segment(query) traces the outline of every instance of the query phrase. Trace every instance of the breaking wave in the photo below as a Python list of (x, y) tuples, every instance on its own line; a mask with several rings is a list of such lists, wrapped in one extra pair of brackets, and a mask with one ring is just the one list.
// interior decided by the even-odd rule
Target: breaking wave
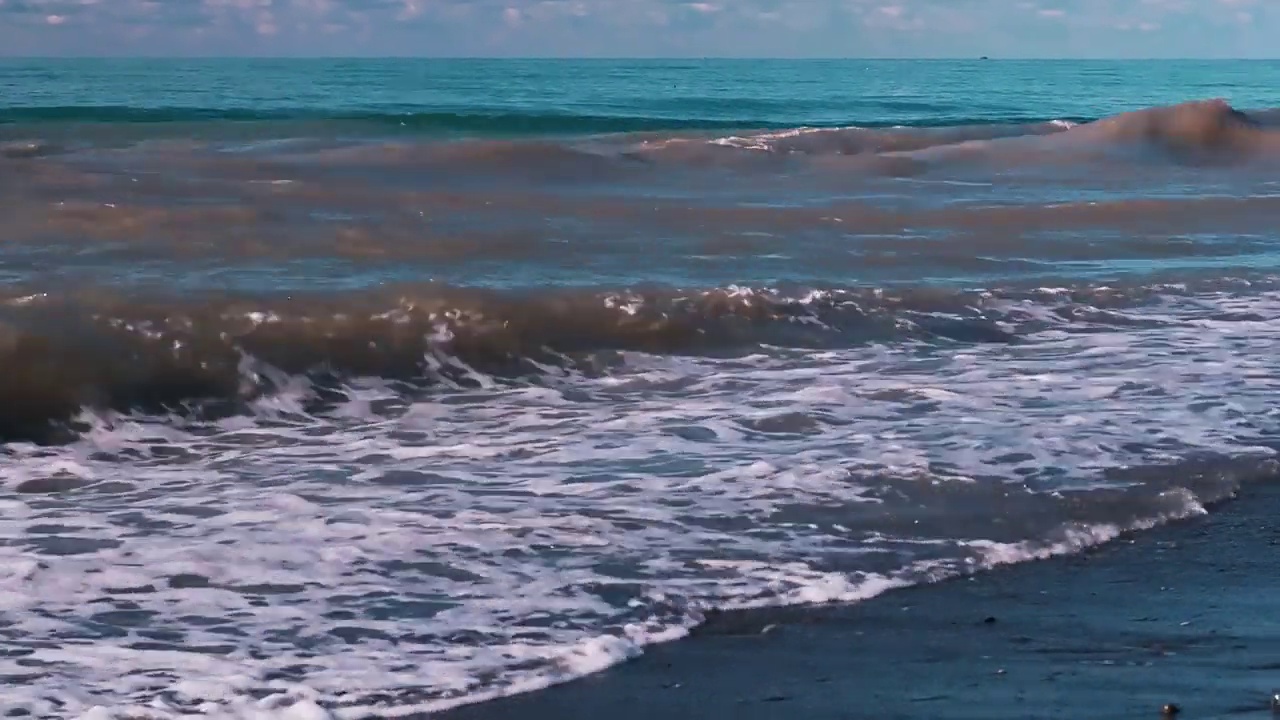
[[(377, 377), (426, 388), (436, 384), (482, 386), (497, 381), (529, 381), (551, 373), (609, 374), (627, 352), (731, 358), (767, 350), (823, 350), (877, 343), (922, 343), (928, 345), (1011, 344), (1054, 323), (1091, 329), (1160, 326), (1160, 319), (1136, 319), (1118, 310), (1191, 292), (1187, 285), (1116, 288), (957, 291), (940, 288), (727, 288), (685, 292), (669, 289), (495, 291), (430, 285), (323, 295), (164, 298), (101, 293), (59, 296), (36, 294), (10, 298), (0, 309), (0, 438), (45, 440), (64, 436), (68, 423), (83, 409), (214, 414), (242, 411), (246, 403), (289, 386), (291, 376), (303, 376), (335, 386), (352, 377)], [(1198, 287), (1270, 287), (1276, 280), (1202, 281)]]
[[(420, 112), (416, 111), (328, 113), (302, 109), (265, 111), (244, 109), (95, 107), (8, 108), (0, 111), (0, 127), (7, 126), (6, 135), (37, 133), (56, 135), (59, 123), (88, 123), (101, 126), (105, 137), (119, 137), (130, 125), (158, 126), (181, 123), (183, 133), (201, 134), (189, 126), (200, 125), (213, 137), (221, 133), (283, 138), (354, 136), (415, 133), (508, 138), (599, 135), (624, 140), (623, 148), (628, 156), (689, 153), (688, 143), (789, 154), (912, 154), (932, 149), (946, 153), (1021, 149), (1029, 139), (1042, 139), (1032, 148), (1077, 151), (1090, 145), (1139, 144), (1161, 148), (1181, 157), (1236, 155), (1268, 151), (1280, 145), (1274, 130), (1280, 118), (1280, 110), (1243, 112), (1218, 99), (1134, 111), (1102, 118), (948, 118), (945, 122), (917, 124), (909, 127), (857, 120), (800, 127), (754, 118), (691, 119), (687, 117), (552, 114)], [(39, 157), (36, 144), (19, 137), (6, 144), (5, 158)], [(94, 128), (79, 128), (74, 136), (77, 143), (93, 142)], [(497, 146), (526, 154), (516, 142)], [(547, 160), (535, 154), (527, 158), (541, 162)], [(726, 136), (713, 131), (736, 131)]]

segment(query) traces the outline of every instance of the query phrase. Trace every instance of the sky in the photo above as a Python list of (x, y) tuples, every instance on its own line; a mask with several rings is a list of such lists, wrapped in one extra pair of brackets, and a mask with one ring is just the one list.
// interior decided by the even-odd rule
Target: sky
[(0, 55), (21, 56), (348, 56), (789, 57), (1280, 57), (1280, 0), (0, 0)]

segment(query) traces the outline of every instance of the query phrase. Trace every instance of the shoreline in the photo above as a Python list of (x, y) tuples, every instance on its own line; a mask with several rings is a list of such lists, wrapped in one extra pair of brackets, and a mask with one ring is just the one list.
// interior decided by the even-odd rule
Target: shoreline
[(1256, 482), (1203, 515), (1132, 533), (1077, 554), (999, 567), (982, 573), (888, 592), (853, 605), (782, 608), (721, 613), (679, 641), (647, 647), (641, 656), (604, 671), (538, 691), (458, 707), (427, 716), (447, 720), (631, 718), (816, 718), (1024, 720), (1030, 718), (1160, 718), (1165, 704), (1177, 705), (1179, 718), (1273, 718), (1269, 700), (1280, 682), (1280, 575), (1271, 572), (1280, 526), (1269, 526), (1280, 510), (1280, 486)]

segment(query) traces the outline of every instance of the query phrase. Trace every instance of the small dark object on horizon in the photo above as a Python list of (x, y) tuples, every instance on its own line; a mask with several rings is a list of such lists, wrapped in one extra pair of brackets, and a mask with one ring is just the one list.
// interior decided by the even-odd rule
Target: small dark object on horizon
[(1171, 718), (1176, 716), (1181, 712), (1181, 708), (1177, 704), (1169, 703), (1162, 707), (1162, 716), (1166, 718)]

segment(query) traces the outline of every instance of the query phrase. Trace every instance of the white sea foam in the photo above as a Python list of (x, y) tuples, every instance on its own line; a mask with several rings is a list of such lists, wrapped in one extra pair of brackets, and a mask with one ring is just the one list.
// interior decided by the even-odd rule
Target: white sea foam
[[(1015, 344), (866, 346), (815, 353), (773, 349), (736, 360), (627, 355), (624, 371), (606, 378), (566, 377), (537, 388), (490, 385), (407, 398), (380, 381), (356, 383), (346, 404), (321, 416), (306, 413), (304, 382), (261, 403), (257, 417), (186, 426), (172, 418), (100, 417), (82, 441), (64, 447), (7, 446), (0, 509), (0, 636), (0, 675), (27, 678), (8, 687), (5, 702), (40, 717), (290, 719), (389, 717), (533, 689), (599, 670), (687, 632), (709, 609), (860, 600), (896, 587), (1001, 564), (1069, 552), (1165, 519), (1203, 512), (1202, 501), (1229, 492), (1235, 481), (1225, 464), (1210, 472), (1106, 477), (1107, 473), (1205, 453), (1268, 458), (1278, 419), (1280, 294), (1174, 296), (1133, 310), (1086, 308), (1108, 322), (1065, 321), (1039, 304), (1009, 303), (1002, 311), (1044, 324)], [(83, 486), (53, 496), (12, 492), (24, 483), (56, 476)], [(1014, 529), (988, 521), (997, 514), (1020, 520)]]
[(771, 151), (776, 149), (779, 141), (787, 140), (809, 135), (836, 134), (851, 130), (860, 130), (855, 125), (845, 127), (825, 128), (801, 127), (743, 136), (728, 136), (711, 140), (711, 144), (731, 147), (739, 149)]
[[(922, 139), (928, 138), (929, 130), (901, 125), (884, 130), (849, 125), (834, 127), (809, 127), (805, 126), (740, 135), (732, 135), (711, 139), (708, 144), (742, 150), (772, 152), (797, 152), (821, 154), (833, 152), (846, 152), (854, 148), (876, 148), (882, 143), (892, 146), (888, 139), (896, 134), (911, 138), (913, 134)], [(973, 143), (979, 147), (998, 137), (1017, 137), (1021, 132), (1036, 133), (1035, 125), (1025, 125), (1020, 129), (995, 129), (979, 125), (970, 127), (967, 132), (963, 129), (951, 128), (939, 133), (934, 140), (943, 145), (951, 145)], [(1046, 124), (1060, 131), (1077, 127), (1077, 123), (1059, 119), (1050, 121)], [(647, 149), (659, 149), (666, 145), (648, 144)]]

